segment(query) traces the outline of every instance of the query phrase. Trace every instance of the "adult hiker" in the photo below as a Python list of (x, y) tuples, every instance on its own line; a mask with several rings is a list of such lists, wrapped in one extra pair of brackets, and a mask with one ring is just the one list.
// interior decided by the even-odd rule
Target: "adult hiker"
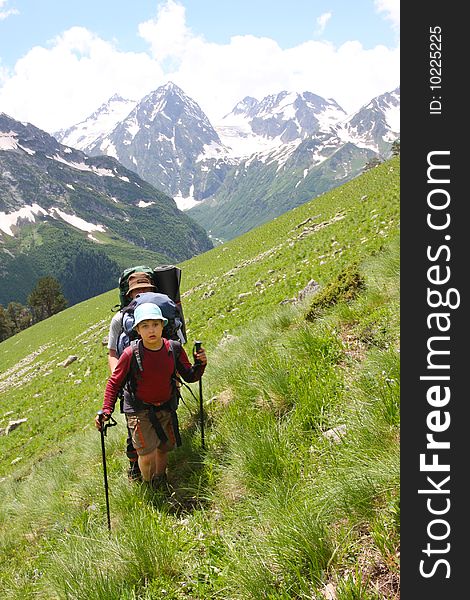
[[(118, 311), (112, 318), (110, 323), (107, 348), (108, 348), (108, 363), (111, 374), (112, 373), (119, 359), (118, 346), (118, 340), (122, 330), (122, 311)], [(135, 272), (129, 276), (128, 283), (128, 290), (126, 296), (127, 300), (130, 302), (139, 294), (150, 291), (156, 291), (156, 287), (152, 281), (149, 274), (142, 272)]]
[(133, 445), (138, 455), (138, 460), (143, 479), (155, 489), (161, 489), (167, 480), (168, 452), (181, 444), (176, 413), (178, 391), (175, 384), (175, 371), (187, 382), (191, 383), (199, 380), (203, 374), (207, 363), (206, 353), (202, 347), (194, 354), (195, 363), (191, 364), (184, 349), (178, 341), (163, 339), (162, 332), (167, 320), (163, 316), (159, 307), (152, 303), (143, 303), (134, 310), (134, 326), (140, 338), (133, 342), (123, 352), (106, 385), (102, 410), (102, 414), (95, 417), (95, 425), (100, 431), (102, 422), (109, 419), (114, 409), (120, 390), (124, 386), (123, 409), (132, 438)]
[[(118, 362), (119, 357), (118, 346), (118, 341), (122, 331), (122, 309), (113, 316), (110, 323), (108, 339), (108, 366), (112, 374)], [(148, 273), (137, 271), (128, 276), (128, 290), (125, 298), (130, 302), (139, 294), (150, 291), (155, 291), (156, 289)], [(126, 442), (126, 453), (129, 460), (128, 475), (130, 481), (137, 481), (141, 480), (141, 476), (137, 454), (133, 446), (132, 441), (131, 433), (128, 428), (128, 434)]]

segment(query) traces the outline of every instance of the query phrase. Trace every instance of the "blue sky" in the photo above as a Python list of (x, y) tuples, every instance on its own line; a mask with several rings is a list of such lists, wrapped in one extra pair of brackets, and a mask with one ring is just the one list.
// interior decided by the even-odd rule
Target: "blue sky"
[(202, 107), (212, 121), (217, 121), (247, 94), (259, 98), (284, 90), (309, 91), (334, 99), (350, 113), (375, 95), (394, 89), (399, 83), (399, 0), (293, 0), (286, 2), (269, 0), (0, 0), (0, 110), (20, 120), (27, 120), (48, 131), (71, 125), (85, 118), (115, 92), (130, 98), (139, 99), (169, 79), (175, 82)]
[[(393, 45), (396, 41), (396, 35), (378, 10), (373, 10), (373, 3), (368, 0), (356, 0), (351, 3), (346, 0), (294, 0), (290, 2), (270, 0), (193, 0), (182, 2), (186, 8), (187, 23), (194, 31), (202, 34), (209, 41), (226, 44), (232, 36), (250, 34), (262, 37), (273, 37), (282, 48), (292, 47), (308, 39), (321, 39), (323, 35), (316, 21), (320, 15), (331, 13), (326, 32), (327, 38), (338, 45), (352, 39), (359, 39), (367, 49), (378, 44)], [(145, 21), (156, 12), (157, 3), (146, 0), (10, 0), (3, 3), (3, 13), (9, 9), (18, 11), (0, 25), (0, 54), (2, 61), (10, 67), (34, 45), (44, 45), (59, 33), (75, 25), (80, 25), (90, 29), (102, 37), (108, 39), (115, 38), (122, 49), (138, 51), (145, 51), (145, 44), (136, 34), (139, 23)]]

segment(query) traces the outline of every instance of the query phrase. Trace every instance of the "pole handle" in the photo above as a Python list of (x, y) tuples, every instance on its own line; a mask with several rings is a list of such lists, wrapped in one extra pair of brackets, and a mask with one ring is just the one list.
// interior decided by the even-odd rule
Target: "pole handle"
[(107, 435), (107, 431), (108, 427), (111, 427), (117, 425), (117, 424), (116, 420), (111, 416), (113, 415), (109, 415), (109, 418), (105, 421), (103, 418), (104, 411), (101, 408), (97, 413), (101, 426), (101, 430), (103, 433), (103, 435)]
[[(195, 354), (200, 351), (200, 350), (202, 346), (202, 341), (196, 340), (194, 343), (194, 354)], [(200, 361), (197, 359), (195, 359), (195, 363), (199, 364)]]

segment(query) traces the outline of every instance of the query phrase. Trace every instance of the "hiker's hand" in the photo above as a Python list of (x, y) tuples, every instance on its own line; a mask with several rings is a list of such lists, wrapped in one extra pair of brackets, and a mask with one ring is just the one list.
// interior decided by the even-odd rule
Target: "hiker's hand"
[(202, 346), (196, 354), (195, 352), (194, 356), (195, 360), (197, 363), (205, 366), (207, 363), (207, 359), (206, 355), (205, 350)]
[(101, 431), (102, 427), (102, 422), (104, 421), (108, 421), (110, 417), (111, 416), (107, 413), (103, 412), (100, 411), (95, 417), (95, 425), (98, 430)]

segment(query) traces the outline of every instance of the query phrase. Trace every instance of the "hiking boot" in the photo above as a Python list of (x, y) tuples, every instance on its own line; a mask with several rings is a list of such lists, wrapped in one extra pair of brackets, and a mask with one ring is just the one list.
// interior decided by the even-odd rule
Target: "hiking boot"
[(137, 461), (133, 462), (131, 462), (127, 472), (129, 481), (134, 482), (142, 481), (142, 477), (141, 473), (140, 468)]

